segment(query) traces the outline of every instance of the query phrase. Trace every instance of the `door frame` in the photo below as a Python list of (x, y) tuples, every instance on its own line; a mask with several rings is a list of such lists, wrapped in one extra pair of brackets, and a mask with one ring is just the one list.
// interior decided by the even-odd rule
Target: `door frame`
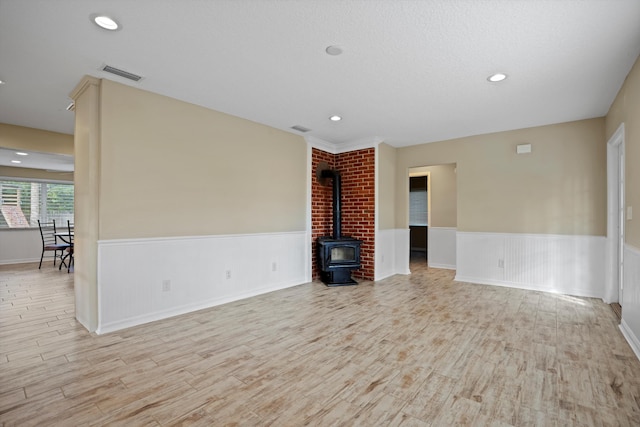
[[(428, 264), (429, 248), (429, 244), (428, 231), (431, 224), (431, 171), (419, 172), (413, 172), (410, 170), (420, 169), (421, 167), (415, 168), (409, 168), (409, 179), (408, 183), (410, 183), (410, 179), (413, 177), (427, 177), (427, 232), (426, 259)], [(408, 205), (407, 211), (410, 217), (410, 205)], [(411, 248), (409, 248), (410, 254), (411, 252)]]
[(624, 217), (625, 197), (625, 130), (624, 123), (621, 124), (607, 142), (607, 220), (605, 293), (603, 299), (607, 303), (617, 302), (623, 305), (623, 287), (624, 237), (625, 215)]

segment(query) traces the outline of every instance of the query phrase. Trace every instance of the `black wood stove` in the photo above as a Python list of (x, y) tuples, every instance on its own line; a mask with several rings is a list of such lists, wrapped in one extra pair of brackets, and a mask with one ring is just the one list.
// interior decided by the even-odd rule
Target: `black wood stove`
[(332, 181), (333, 236), (322, 236), (317, 239), (317, 259), (322, 281), (328, 286), (357, 285), (356, 281), (351, 278), (352, 270), (360, 268), (360, 248), (363, 241), (347, 236), (342, 237), (341, 230), (341, 176), (339, 171), (329, 169), (326, 164), (321, 164), (318, 169), (317, 176), (323, 183), (331, 179)]

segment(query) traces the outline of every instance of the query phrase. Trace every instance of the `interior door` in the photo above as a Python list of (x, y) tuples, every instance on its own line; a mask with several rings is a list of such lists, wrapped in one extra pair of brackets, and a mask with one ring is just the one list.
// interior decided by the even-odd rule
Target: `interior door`
[(623, 303), (624, 267), (624, 252), (625, 230), (625, 222), (626, 218), (625, 207), (625, 193), (624, 148), (624, 144), (619, 144), (618, 149), (618, 202), (619, 200), (618, 209), (618, 246), (618, 261), (619, 303), (622, 307)]

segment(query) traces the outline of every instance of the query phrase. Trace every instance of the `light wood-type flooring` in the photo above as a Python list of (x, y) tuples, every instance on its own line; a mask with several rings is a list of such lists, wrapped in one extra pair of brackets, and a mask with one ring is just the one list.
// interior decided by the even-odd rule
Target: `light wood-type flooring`
[(454, 282), (454, 272), (412, 264), (414, 274), (348, 287), (328, 288), (316, 282), (101, 336), (89, 333), (74, 320), (73, 275), (47, 266), (0, 266), (0, 421), (4, 426), (166, 425), (311, 426), (640, 426), (640, 364), (618, 329), (615, 314), (601, 300)]

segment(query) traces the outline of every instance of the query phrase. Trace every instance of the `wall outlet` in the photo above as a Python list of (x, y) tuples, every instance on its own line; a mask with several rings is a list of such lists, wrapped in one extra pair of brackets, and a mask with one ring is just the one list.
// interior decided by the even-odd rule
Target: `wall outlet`
[(171, 281), (166, 279), (162, 281), (162, 291), (165, 292), (169, 292), (171, 289)]
[(271, 268), (272, 272), (278, 271), (277, 270), (277, 264), (276, 262), (272, 262), (272, 264)]
[(498, 259), (498, 267), (500, 268), (504, 268), (504, 259)]
[(231, 270), (226, 270), (226, 279), (231, 279)]

